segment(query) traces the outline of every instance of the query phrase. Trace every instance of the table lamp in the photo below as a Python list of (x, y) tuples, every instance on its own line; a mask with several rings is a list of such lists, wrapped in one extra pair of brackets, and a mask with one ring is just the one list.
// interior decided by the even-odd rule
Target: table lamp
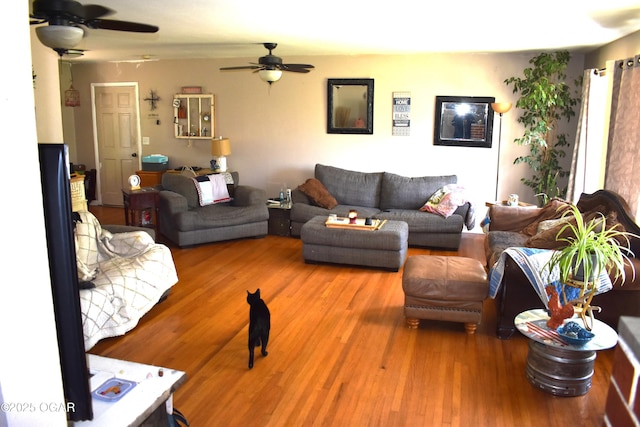
[(220, 172), (226, 172), (227, 170), (226, 156), (231, 154), (230, 143), (230, 139), (221, 137), (212, 140), (211, 152), (213, 156), (217, 157), (218, 164), (220, 168)]

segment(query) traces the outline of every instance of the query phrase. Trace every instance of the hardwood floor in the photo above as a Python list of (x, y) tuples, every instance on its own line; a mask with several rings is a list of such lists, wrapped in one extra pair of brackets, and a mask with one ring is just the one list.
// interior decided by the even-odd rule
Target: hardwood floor
[[(406, 328), (403, 314), (402, 269), (399, 273), (333, 265), (306, 265), (301, 258), (301, 240), (267, 235), (264, 239), (248, 239), (180, 249), (170, 245), (180, 279), (168, 299), (155, 307), (125, 336), (100, 341), (90, 353), (187, 371), (188, 380), (174, 395), (174, 405), (187, 415), (192, 426), (418, 426), (601, 426), (611, 370), (613, 350), (598, 352), (592, 389), (581, 397), (556, 397), (532, 387), (525, 377), (527, 339), (518, 335), (509, 340), (496, 339), (494, 300), (485, 300), (482, 323), (473, 337), (465, 334), (463, 324), (424, 320), (416, 331)], [(254, 369), (248, 370), (247, 332), (249, 307), (245, 299), (247, 290), (259, 288), (273, 315), (268, 358), (257, 354)], [(470, 256), (483, 260), (483, 235), (465, 234), (458, 253), (411, 248), (408, 255), (435, 254)], [(102, 223), (123, 223), (125, 217), (120, 208), (90, 207)]]

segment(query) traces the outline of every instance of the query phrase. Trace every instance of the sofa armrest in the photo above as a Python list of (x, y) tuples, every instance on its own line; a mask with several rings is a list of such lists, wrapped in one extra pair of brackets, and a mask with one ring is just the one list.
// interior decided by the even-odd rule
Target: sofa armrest
[(466, 228), (469, 230), (474, 229), (476, 221), (475, 216), (475, 207), (469, 202), (467, 202), (457, 208), (454, 214), (460, 215), (463, 219)]
[(541, 208), (533, 207), (505, 206), (495, 205), (490, 205), (488, 215), (490, 220), (489, 231), (509, 231), (520, 232), (540, 215)]
[(235, 189), (234, 197), (232, 204), (235, 206), (239, 206), (266, 205), (267, 200), (266, 191), (262, 189), (256, 187), (243, 185), (238, 185)]
[(292, 190), (291, 199), (292, 197), (292, 202), (293, 204), (298, 203), (311, 204), (311, 202), (307, 195), (297, 188), (296, 188)]
[(171, 216), (176, 213), (181, 212), (186, 212), (188, 209), (188, 203), (186, 198), (180, 194), (172, 191), (166, 190), (161, 190), (159, 196), (160, 211), (167, 214)]
[(128, 232), (139, 231), (143, 231), (149, 234), (155, 242), (156, 237), (155, 230), (150, 228), (144, 227), (130, 226), (122, 225), (108, 224), (106, 225), (102, 225), (102, 228), (114, 234)]

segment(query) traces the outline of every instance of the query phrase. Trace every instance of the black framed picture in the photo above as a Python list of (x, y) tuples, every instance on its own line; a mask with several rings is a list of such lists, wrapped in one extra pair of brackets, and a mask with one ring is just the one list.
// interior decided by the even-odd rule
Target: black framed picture
[(328, 79), (327, 92), (327, 133), (352, 134), (373, 134), (373, 111), (374, 79)]
[(490, 104), (496, 101), (494, 97), (471, 97), (449, 96), (436, 96), (434, 136), (434, 145), (454, 146), (477, 147), (492, 148), (493, 111)]

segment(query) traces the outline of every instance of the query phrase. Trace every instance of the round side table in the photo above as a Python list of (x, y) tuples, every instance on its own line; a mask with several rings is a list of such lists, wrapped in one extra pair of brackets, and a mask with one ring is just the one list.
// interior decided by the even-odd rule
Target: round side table
[[(596, 336), (584, 346), (576, 346), (565, 343), (560, 337), (556, 331), (547, 327), (546, 323), (549, 317), (545, 309), (533, 309), (521, 313), (517, 315), (514, 322), (517, 329), (530, 339), (526, 373), (527, 378), (532, 385), (546, 392), (559, 396), (577, 396), (586, 394), (591, 387), (596, 351), (612, 348), (617, 344), (618, 337), (613, 328), (595, 318), (592, 331)], [(575, 321), (583, 326), (579, 317), (575, 316), (565, 321)]]

